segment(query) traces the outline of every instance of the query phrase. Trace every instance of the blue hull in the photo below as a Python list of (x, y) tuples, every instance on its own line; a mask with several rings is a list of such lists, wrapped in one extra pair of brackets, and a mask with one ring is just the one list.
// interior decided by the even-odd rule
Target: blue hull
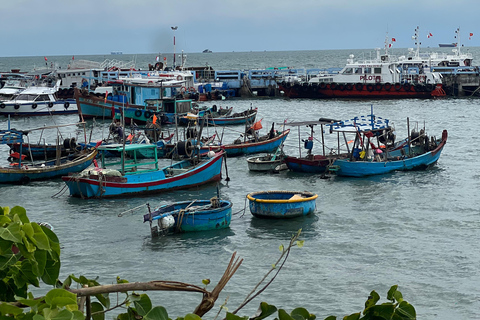
[(225, 151), (228, 156), (239, 156), (247, 154), (264, 153), (269, 153), (273, 152), (284, 142), (287, 137), (290, 130), (288, 129), (281, 134), (270, 140), (255, 142), (250, 142), (238, 144), (234, 144), (218, 146), (202, 146), (201, 149), (203, 151), (216, 150), (221, 149)]
[(442, 151), (447, 139), (447, 134), (445, 129), (444, 131), (442, 141), (436, 149), (414, 157), (397, 160), (385, 161), (375, 162), (377, 161), (351, 161), (348, 159), (338, 159), (333, 164), (333, 170), (338, 176), (357, 177), (361, 177), (373, 175), (380, 175), (395, 171), (401, 171), (425, 169), (437, 162), (440, 157)]
[(247, 197), (249, 200), (249, 207), (252, 214), (257, 217), (264, 218), (291, 218), (308, 215), (314, 212), (316, 208), (316, 201), (317, 195), (309, 192), (276, 191), (265, 191), (263, 192), (256, 192), (248, 194)]
[[(173, 165), (156, 171), (142, 172), (137, 174), (133, 173), (120, 177), (106, 177), (100, 178), (97, 176), (77, 177), (73, 176), (61, 177), (69, 188), (71, 196), (85, 198), (95, 198), (112, 197), (124, 195), (134, 195), (163, 192), (193, 187), (221, 179), (221, 170), (223, 158), (223, 153), (219, 152), (214, 157), (207, 160), (202, 160), (200, 164), (194, 167), (189, 167), (190, 161), (186, 160), (176, 163)], [(171, 172), (182, 172), (174, 176)]]
[[(231, 221), (232, 211), (232, 203), (225, 200), (220, 200), (219, 207), (215, 208), (211, 206), (210, 200), (198, 200), (194, 201), (189, 201), (177, 202), (173, 204), (165, 205), (160, 207), (150, 214), (144, 214), (144, 222), (150, 221), (152, 236), (162, 233), (195, 232), (221, 229), (229, 227)], [(168, 216), (173, 216), (175, 223), (167, 228), (162, 228), (161, 219)]]
[(21, 169), (17, 167), (12, 167), (0, 168), (0, 183), (26, 183), (32, 180), (44, 180), (66, 175), (70, 173), (80, 172), (90, 165), (97, 154), (96, 150), (84, 155), (84, 156), (76, 158), (70, 157), (64, 159), (70, 159), (70, 161), (64, 161), (57, 165), (55, 164), (56, 160), (52, 160), (44, 163), (45, 166), (38, 165), (32, 166), (27, 165)]

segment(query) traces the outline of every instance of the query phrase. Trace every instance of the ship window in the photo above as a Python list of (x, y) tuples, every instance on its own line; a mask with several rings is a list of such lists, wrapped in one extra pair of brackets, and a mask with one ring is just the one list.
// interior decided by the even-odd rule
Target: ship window
[(40, 95), (34, 100), (37, 101), (50, 101), (49, 97), (47, 96), (49, 95)]
[(362, 72), (362, 68), (355, 68), (355, 73), (357, 74), (361, 74)]
[(371, 72), (371, 68), (370, 67), (366, 67), (364, 70), (365, 75), (366, 74), (370, 74)]
[(353, 72), (352, 68), (346, 68), (344, 72), (342, 73), (345, 74), (352, 74)]
[(381, 74), (381, 68), (374, 68), (374, 73), (377, 74)]

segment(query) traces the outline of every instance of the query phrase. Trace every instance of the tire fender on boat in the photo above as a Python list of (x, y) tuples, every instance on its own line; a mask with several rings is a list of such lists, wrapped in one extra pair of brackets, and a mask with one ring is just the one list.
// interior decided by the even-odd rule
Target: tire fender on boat
[(49, 108), (52, 108), (54, 104), (53, 102), (49, 102), (48, 105)]
[(32, 104), (32, 109), (36, 109), (37, 108), (37, 104), (35, 103)]
[(69, 108), (70, 103), (69, 102), (65, 102), (64, 104), (64, 108), (67, 109)]
[(135, 112), (135, 116), (138, 117), (140, 117), (142, 115), (142, 111), (140, 110), (136, 110)]
[(4, 103), (0, 103), (0, 108), (3, 108), (1, 109), (5, 108), (5, 104)]
[(19, 109), (20, 107), (20, 105), (19, 104), (15, 104), (14, 107), (14, 109)]
[(145, 111), (144, 116), (147, 120), (148, 119), (152, 116), (152, 112), (150, 111)]

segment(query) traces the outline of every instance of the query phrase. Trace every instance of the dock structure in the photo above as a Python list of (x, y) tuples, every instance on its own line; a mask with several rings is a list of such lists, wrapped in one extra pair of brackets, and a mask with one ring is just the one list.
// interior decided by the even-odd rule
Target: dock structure
[(447, 95), (448, 96), (463, 97), (476, 96), (480, 96), (480, 72), (478, 66), (467, 66), (463, 67), (436, 67), (431, 70), (442, 73), (442, 79), (443, 87)]

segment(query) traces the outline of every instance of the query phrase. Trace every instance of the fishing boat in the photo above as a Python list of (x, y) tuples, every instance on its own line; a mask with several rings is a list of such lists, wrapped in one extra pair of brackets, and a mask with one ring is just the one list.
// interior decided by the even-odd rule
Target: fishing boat
[(168, 80), (161, 78), (151, 78), (151, 80), (145, 81), (141, 78), (133, 80), (124, 78), (115, 82), (111, 82), (113, 92), (106, 92), (106, 95), (97, 94), (84, 90), (75, 89), (75, 97), (79, 110), (80, 120), (91, 118), (125, 118), (126, 124), (133, 120), (137, 123), (145, 123), (156, 118), (162, 123), (175, 123), (178, 117), (185, 115), (193, 110), (192, 99), (182, 99), (180, 90), (184, 84), (183, 76), (178, 75), (180, 80)]
[(270, 153), (275, 151), (279, 146), (283, 144), (289, 133), (290, 129), (285, 130), (281, 132), (274, 129), (274, 124), (272, 123), (271, 131), (265, 135), (261, 136), (257, 135), (257, 130), (251, 130), (255, 125), (247, 129), (245, 134), (238, 138), (231, 144), (223, 144), (217, 141), (212, 141), (201, 146), (200, 150), (204, 152), (211, 151), (224, 150), (227, 156), (238, 156), (247, 154), (264, 153)]
[(208, 114), (206, 120), (208, 124), (218, 126), (232, 125), (236, 125), (249, 123), (254, 124), (257, 113), (257, 108), (251, 108), (239, 113), (234, 113), (230, 115), (221, 116), (217, 116)]
[[(363, 127), (356, 124), (361, 122), (354, 118), (349, 121), (343, 121), (338, 123), (332, 124), (330, 130), (335, 131), (348, 132), (355, 135), (354, 143), (346, 158), (338, 159), (329, 167), (329, 171), (339, 176), (356, 177), (361, 177), (384, 174), (395, 171), (420, 170), (426, 169), (435, 164), (439, 158), (447, 141), (448, 135), (447, 130), (443, 130), (441, 139), (439, 140), (432, 136), (429, 138), (424, 128), (419, 130), (412, 130), (405, 142), (391, 149), (384, 146), (379, 138), (385, 133), (384, 128), (376, 128), (367, 124)], [(371, 122), (375, 121), (375, 117), (372, 113), (369, 117)], [(409, 132), (409, 119), (407, 119), (407, 126)]]
[(385, 48), (382, 54), (378, 48), (376, 58), (367, 60), (355, 60), (354, 55), (350, 55), (346, 65), (339, 72), (313, 74), (304, 82), (294, 82), (280, 81), (279, 87), (287, 97), (292, 98), (432, 98), (446, 95), (442, 87), (442, 78), (440, 73), (431, 71), (422, 61), (400, 60), (396, 57), (389, 54), (391, 42), (388, 36), (385, 41)]
[(230, 225), (232, 213), (232, 202), (225, 200), (219, 200), (216, 196), (209, 200), (204, 200), (182, 201), (164, 205), (151, 211), (149, 206), (149, 213), (144, 215), (144, 222), (149, 222), (152, 237), (172, 233), (197, 232), (215, 230), (226, 228)]
[[(321, 118), (318, 120), (285, 123), (286, 126), (298, 127), (298, 132), (299, 156), (288, 155), (284, 157), (284, 161), (288, 169), (295, 172), (314, 173), (323, 173), (327, 172), (327, 167), (332, 164), (334, 160), (342, 156), (342, 154), (333, 149), (326, 151), (326, 147), (324, 133), (324, 127), (329, 124), (338, 121), (333, 119)], [(320, 135), (322, 147), (322, 154), (314, 154), (312, 150), (314, 146), (314, 129), (318, 124), (320, 127)], [(307, 151), (306, 155), (302, 156), (301, 138), (300, 131), (301, 126), (310, 128), (310, 134), (308, 138), (304, 140), (303, 146)]]
[(247, 158), (248, 167), (250, 171), (271, 172), (275, 173), (284, 170), (288, 169), (284, 161), (285, 154), (284, 154), (281, 146), (280, 145), (274, 153), (258, 156)]
[(20, 142), (7, 144), (10, 148), (10, 154), (9, 156), (12, 160), (20, 158), (20, 151), (23, 156), (24, 154), (24, 159), (37, 160), (47, 160), (55, 157), (59, 154), (62, 156), (66, 156), (69, 154), (74, 153), (78, 151), (76, 142), (76, 138), (65, 138), (62, 144), (42, 143), (18, 143)]
[[(53, 178), (72, 173), (82, 171), (90, 165), (97, 154), (96, 148), (89, 148), (71, 153), (62, 157), (58, 149), (56, 157), (43, 162), (24, 161), (25, 157), (20, 156), (16, 158), (18, 162), (13, 162), (7, 167), (0, 167), (0, 183), (19, 183), (24, 184), (34, 180), (43, 180)], [(40, 129), (35, 129), (20, 131), (14, 129), (10, 129), (10, 122), (8, 122), (8, 129), (4, 130), (0, 130), (0, 144), (7, 144), (5, 145), (18, 144), (20, 147), (20, 154), (22, 154), (22, 146), (24, 142), (24, 136), (31, 131)]]
[(27, 88), (16, 95), (10, 100), (0, 102), (0, 115), (23, 116), (38, 116), (57, 115), (76, 114), (78, 111), (75, 100), (71, 99), (57, 99), (56, 95), (60, 81), (59, 79), (54, 87), (40, 86), (32, 86)]
[[(102, 198), (109, 197), (139, 195), (169, 191), (194, 187), (221, 179), (221, 169), (224, 152), (212, 152), (202, 157), (198, 156), (183, 160), (161, 168), (156, 153), (158, 147), (154, 144), (132, 144), (128, 145), (112, 144), (97, 147), (101, 155), (101, 166), (83, 171), (76, 175), (63, 176), (62, 180), (66, 183), (70, 191), (70, 195), (84, 199), (89, 198)], [(155, 155), (153, 159), (141, 161), (135, 155), (130, 159), (126, 159), (126, 154), (132, 151), (137, 151), (143, 149), (152, 149)], [(107, 162), (102, 151), (111, 151), (118, 152), (121, 157), (120, 162)]]
[(305, 191), (301, 192), (293, 191), (263, 191), (259, 192), (254, 192), (247, 195), (249, 202), (249, 207), (251, 212), (255, 217), (264, 218), (274, 218), (278, 219), (283, 218), (293, 218), (310, 214), (314, 212), (316, 208), (316, 200), (319, 195)]

